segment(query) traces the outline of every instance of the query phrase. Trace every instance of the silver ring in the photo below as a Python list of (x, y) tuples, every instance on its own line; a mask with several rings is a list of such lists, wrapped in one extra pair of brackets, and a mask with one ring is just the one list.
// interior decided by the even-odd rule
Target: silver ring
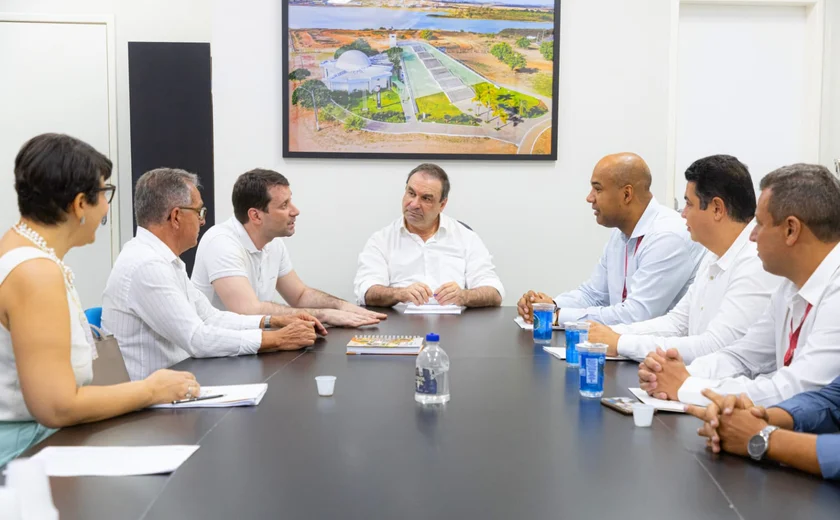
[(192, 394), (192, 386), (189, 386), (187, 392), (185, 396), (186, 399), (190, 399), (193, 397)]

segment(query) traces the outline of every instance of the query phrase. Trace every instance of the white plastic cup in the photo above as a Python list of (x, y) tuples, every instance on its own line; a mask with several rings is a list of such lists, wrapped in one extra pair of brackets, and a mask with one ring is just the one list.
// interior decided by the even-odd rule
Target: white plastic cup
[(335, 376), (317, 376), (315, 378), (318, 390), (318, 394), (321, 396), (332, 396), (334, 392), (334, 389), (336, 378)]
[(17, 492), (15, 489), (8, 487), (0, 487), (0, 518), (7, 520), (22, 520), (22, 514), (20, 509), (20, 505)]
[(6, 485), (15, 491), (17, 495), (22, 518), (45, 520), (59, 520), (58, 512), (54, 505), (51, 493), (49, 479), (47, 475), (44, 462), (39, 460), (26, 458), (19, 458), (8, 463), (6, 470)]
[(650, 427), (652, 423), (654, 412), (654, 407), (650, 405), (642, 403), (635, 403), (632, 405), (634, 422), (637, 427)]

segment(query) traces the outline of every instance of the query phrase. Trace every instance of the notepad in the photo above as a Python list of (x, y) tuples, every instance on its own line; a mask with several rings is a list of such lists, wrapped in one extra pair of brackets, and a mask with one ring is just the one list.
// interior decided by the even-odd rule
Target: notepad
[(404, 314), (461, 314), (465, 307), (456, 305), (441, 305), (432, 297), (427, 303), (419, 306), (412, 303), (408, 303), (403, 311)]
[(246, 384), (242, 385), (214, 386), (205, 386), (201, 387), (201, 396), (218, 395), (222, 397), (192, 402), (187, 402), (176, 404), (167, 403), (152, 406), (151, 408), (213, 408), (247, 406), (258, 406), (267, 390), (267, 384)]
[[(558, 359), (562, 360), (566, 359), (565, 347), (543, 347), (543, 351), (544, 350), (550, 354)], [(613, 361), (628, 361), (631, 359), (621, 356), (606, 356), (606, 360)]]
[[(514, 320), (517, 325), (522, 329), (529, 330), (533, 330), (533, 324), (525, 322), (524, 318), (517, 316)], [(557, 325), (552, 325), (552, 330), (565, 330), (563, 324), (559, 324)]]
[(51, 477), (100, 476), (127, 476), (165, 474), (173, 472), (185, 462), (200, 447), (188, 445), (172, 445), (166, 446), (120, 447), (65, 447), (51, 446), (43, 449), (32, 458), (41, 461), (45, 464), (46, 474)]
[(399, 335), (367, 335), (363, 336), (354, 336), (347, 345), (347, 354), (391, 354), (416, 355), (423, 347), (425, 339), (421, 336)]
[(629, 388), (629, 391), (638, 399), (644, 403), (652, 406), (659, 411), (666, 411), (680, 413), (685, 413), (685, 405), (678, 401), (663, 400), (652, 397), (640, 388)]

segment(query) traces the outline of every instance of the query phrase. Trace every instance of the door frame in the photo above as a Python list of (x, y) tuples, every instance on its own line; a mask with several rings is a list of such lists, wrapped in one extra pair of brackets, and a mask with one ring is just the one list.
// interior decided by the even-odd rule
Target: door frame
[(822, 104), (824, 64), (825, 0), (672, 0), (669, 57), (669, 84), (667, 148), (666, 153), (666, 176), (667, 180), (665, 200), (676, 209), (678, 199), (682, 199), (681, 194), (675, 194), (676, 180), (676, 170), (678, 87), (680, 6), (690, 4), (697, 5), (744, 6), (765, 7), (769, 6), (790, 7), (802, 7), (806, 9), (807, 52), (806, 119), (806, 147), (804, 161), (818, 163), (820, 159), (821, 112)]
[[(109, 149), (105, 155), (111, 160), (113, 167), (110, 182), (119, 188), (120, 184), (120, 177), (118, 147), (116, 84), (116, 41), (114, 16), (105, 14), (87, 14), (83, 15), (63, 14), (17, 13), (0, 12), (0, 23), (37, 23), (60, 24), (100, 25), (105, 27), (106, 32), (108, 119)], [(111, 244), (111, 265), (113, 265), (120, 251), (120, 208), (118, 195), (113, 199), (109, 209)]]

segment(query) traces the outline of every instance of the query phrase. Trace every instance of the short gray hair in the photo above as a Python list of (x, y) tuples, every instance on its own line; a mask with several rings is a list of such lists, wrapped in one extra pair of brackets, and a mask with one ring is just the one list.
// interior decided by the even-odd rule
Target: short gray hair
[(151, 224), (158, 224), (164, 222), (174, 208), (191, 204), (191, 185), (201, 187), (197, 175), (181, 169), (169, 168), (157, 168), (144, 173), (136, 183), (134, 193), (134, 204), (135, 216), (138, 226), (146, 227)]
[(766, 175), (761, 181), (760, 186), (761, 190), (770, 189), (771, 193), (768, 203), (768, 209), (774, 224), (778, 225), (789, 216), (793, 216), (801, 220), (820, 241), (828, 243), (840, 240), (840, 182), (825, 166), (799, 163), (780, 168)]

